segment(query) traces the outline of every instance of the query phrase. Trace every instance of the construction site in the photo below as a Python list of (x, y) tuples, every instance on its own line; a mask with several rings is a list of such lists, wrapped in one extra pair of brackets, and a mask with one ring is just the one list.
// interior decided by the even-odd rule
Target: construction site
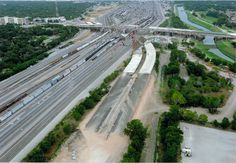
[[(68, 143), (62, 150), (63, 160), (59, 153), (58, 157), (53, 161), (69, 161), (66, 159), (77, 161), (94, 162), (96, 159), (96, 162), (118, 162), (123, 152), (127, 146), (127, 137), (123, 133), (124, 127), (125, 129), (127, 122), (131, 120), (138, 111), (137, 109), (142, 96), (144, 90), (150, 82), (152, 74), (152, 70), (155, 63), (156, 57), (156, 51), (151, 42), (145, 42), (143, 47), (139, 47), (136, 51), (134, 51), (130, 61), (118, 79), (113, 84), (111, 89), (108, 94), (99, 104), (90, 115), (85, 118), (78, 129), (78, 133), (73, 139), (73, 143)], [(83, 145), (78, 145), (79, 148), (75, 149), (69, 144), (82, 143), (83, 141)], [(65, 150), (67, 154), (67, 159), (64, 158)], [(85, 153), (90, 156), (85, 156), (81, 153)], [(112, 148), (115, 144), (116, 148)], [(90, 160), (83, 160), (85, 159), (92, 159)], [(76, 155), (76, 157), (72, 156)]]

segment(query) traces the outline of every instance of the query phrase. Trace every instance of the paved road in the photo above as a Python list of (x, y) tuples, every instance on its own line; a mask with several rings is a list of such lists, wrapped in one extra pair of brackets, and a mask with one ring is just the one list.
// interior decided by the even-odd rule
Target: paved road
[(9, 161), (20, 151), (43, 129), (47, 126), (48, 123), (52, 121), (54, 117), (58, 114), (75, 98), (85, 89), (97, 78), (110, 67), (123, 55), (128, 51), (130, 47), (126, 46), (122, 46), (118, 42), (119, 47), (113, 47), (109, 49), (96, 59), (92, 61), (90, 60), (83, 65), (75, 71), (61, 81), (48, 91), (39, 96), (38, 98), (28, 105), (21, 111), (16, 115), (14, 115), (9, 121), (0, 124), (0, 161)]
[(182, 156), (182, 162), (185, 163), (235, 163), (236, 161), (236, 147), (235, 149), (236, 143), (236, 133), (234, 132), (225, 131), (217, 129), (209, 128), (190, 124), (186, 123), (180, 123), (181, 128), (184, 133), (184, 140), (182, 144), (182, 149), (186, 146), (191, 148), (192, 152), (192, 157), (185, 157), (183, 153)]

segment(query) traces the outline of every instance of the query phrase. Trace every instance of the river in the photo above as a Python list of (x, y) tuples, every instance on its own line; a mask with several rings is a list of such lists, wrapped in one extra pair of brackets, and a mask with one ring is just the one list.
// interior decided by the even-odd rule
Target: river
[[(177, 7), (180, 19), (182, 21), (185, 23), (198, 29), (201, 30), (209, 32), (210, 30), (204, 27), (194, 23), (188, 20), (188, 17), (186, 12), (183, 7)], [(231, 62), (234, 62), (234, 60), (225, 55), (217, 48), (212, 48), (208, 50), (210, 51), (208, 52), (210, 52), (216, 55), (221, 58)], [(203, 39), (203, 44), (206, 45), (215, 45), (214, 37), (212, 36), (206, 36), (204, 40)]]

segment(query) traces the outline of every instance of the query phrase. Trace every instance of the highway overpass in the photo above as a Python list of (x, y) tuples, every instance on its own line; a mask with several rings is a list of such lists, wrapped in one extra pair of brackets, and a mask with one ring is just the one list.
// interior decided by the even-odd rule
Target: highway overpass
[(195, 30), (184, 29), (172, 28), (154, 27), (146, 27), (142, 28), (137, 25), (132, 25), (114, 26), (105, 26), (101, 24), (81, 24), (77, 26), (80, 27), (78, 28), (97, 30), (104, 30), (121, 31), (125, 32), (130, 31), (136, 31), (139, 33), (145, 34), (146, 33), (151, 33), (165, 35), (180, 35), (184, 36), (201, 37), (207, 36), (207, 35), (216, 37), (217, 38), (236, 39), (236, 33), (232, 33), (216, 32), (199, 31)]

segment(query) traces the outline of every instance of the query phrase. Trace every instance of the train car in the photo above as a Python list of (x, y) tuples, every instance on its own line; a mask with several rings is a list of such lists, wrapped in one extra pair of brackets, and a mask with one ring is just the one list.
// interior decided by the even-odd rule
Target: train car
[(0, 124), (2, 122), (11, 116), (13, 114), (9, 111), (0, 116)]
[(45, 91), (49, 89), (52, 85), (51, 83), (48, 83), (44, 84), (42, 87), (41, 85), (41, 90), (42, 88), (44, 92)]
[(77, 68), (78, 67), (82, 65), (85, 61), (86, 60), (79, 60), (81, 61), (77, 62), (76, 66), (77, 64)]
[(15, 113), (23, 107), (25, 105), (21, 102), (19, 103), (12, 108), (11, 111), (13, 114)]
[(70, 69), (66, 69), (63, 73), (64, 78), (65, 77), (71, 73)]
[(39, 96), (39, 95), (43, 93), (43, 89), (39, 88), (37, 89), (30, 94), (35, 97), (35, 98)]
[(77, 51), (80, 51), (81, 50), (90, 44), (91, 43), (85, 43), (85, 44), (77, 48)]
[(69, 54), (68, 53), (64, 55), (63, 54), (62, 59), (63, 59), (67, 57), (68, 57)]
[(77, 65), (75, 64), (71, 66), (70, 69), (71, 71), (75, 71), (73, 70), (77, 69)]
[(29, 95), (25, 97), (25, 99), (24, 97), (22, 101), (24, 105), (25, 105), (31, 102), (34, 98), (34, 97), (35, 96)]
[(51, 81), (52, 86), (53, 85), (57, 83), (61, 78), (61, 77), (62, 76), (59, 75), (55, 76)]

